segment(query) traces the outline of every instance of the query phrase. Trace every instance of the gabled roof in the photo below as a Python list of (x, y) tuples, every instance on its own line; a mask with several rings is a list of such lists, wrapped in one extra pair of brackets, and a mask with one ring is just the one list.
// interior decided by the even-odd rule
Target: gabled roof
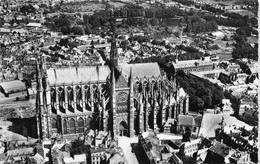
[(137, 78), (135, 77), (141, 78), (145, 77), (150, 78), (153, 76), (156, 77), (161, 76), (161, 71), (159, 66), (158, 63), (139, 63), (135, 64), (129, 64), (119, 65), (118, 68), (119, 72), (122, 72), (122, 75), (126, 77), (129, 77), (130, 75), (130, 71), (132, 67), (132, 70), (133, 78)]
[(109, 162), (110, 163), (116, 164), (122, 162), (123, 162), (124, 164), (125, 160), (124, 156), (123, 156), (119, 154), (121, 153), (117, 152), (112, 156), (110, 157)]
[(175, 119), (171, 119), (169, 118), (165, 124), (164, 126), (168, 126), (169, 127), (174, 124), (176, 120)]
[(0, 156), (0, 161), (4, 161), (5, 159), (6, 158), (4, 153), (1, 153)]
[(11, 157), (20, 156), (27, 155), (33, 153), (34, 148), (30, 147), (28, 148), (24, 148), (11, 150), (7, 151), (7, 156), (13, 156)]
[(178, 125), (181, 126), (195, 126), (195, 121), (193, 117), (188, 115), (179, 115), (178, 118)]
[(31, 22), (29, 23), (25, 26), (32, 27), (41, 27), (41, 23), (37, 23)]
[(108, 66), (86, 66), (88, 67), (76, 68), (67, 68), (51, 69), (47, 70), (48, 81), (50, 85), (68, 83), (77, 83), (84, 82), (82, 83), (95, 82), (106, 82), (106, 80), (109, 74), (110, 74), (110, 70)]
[(30, 157), (29, 156), (29, 160), (31, 161), (31, 163), (43, 164), (44, 163), (44, 159), (40, 154), (36, 153), (34, 156)]
[(217, 141), (214, 145), (209, 148), (209, 150), (210, 150), (215, 153), (218, 154), (223, 157), (227, 156), (229, 153), (229, 147), (228, 146)]
[(197, 127), (200, 127), (202, 122), (203, 116), (201, 115), (194, 117), (195, 123)]
[(0, 85), (3, 89), (5, 92), (6, 93), (8, 93), (12, 91), (19, 90), (24, 90), (26, 89), (26, 85), (21, 81), (19, 80), (16, 80), (12, 81), (4, 82), (0, 83)]

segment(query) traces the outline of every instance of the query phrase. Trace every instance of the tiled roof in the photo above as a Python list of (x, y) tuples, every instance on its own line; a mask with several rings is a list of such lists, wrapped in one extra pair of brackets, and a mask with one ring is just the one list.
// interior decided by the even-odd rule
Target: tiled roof
[(214, 64), (210, 61), (193, 60), (186, 60), (184, 61), (178, 61), (177, 63), (173, 62), (172, 63), (175, 69), (187, 68), (192, 67), (196, 67), (196, 64), (194, 63), (198, 63), (198, 66), (209, 66)]
[(25, 84), (21, 81), (19, 80), (16, 80), (12, 81), (4, 82), (0, 83), (0, 85), (3, 89), (5, 92), (6, 93), (8, 93), (13, 90), (22, 90), (26, 89), (26, 88)]
[(195, 121), (193, 117), (188, 115), (179, 115), (178, 118), (178, 125), (183, 126), (195, 126)]
[(229, 147), (224, 144), (221, 143), (217, 141), (214, 145), (209, 148), (209, 150), (210, 150), (215, 153), (218, 154), (223, 157), (227, 156), (229, 153)]
[(173, 119), (168, 119), (164, 126), (169, 126), (169, 127), (174, 124), (174, 122), (177, 120)]
[(89, 67), (75, 68), (67, 68), (51, 69), (47, 70), (48, 81), (50, 85), (67, 83), (71, 83), (90, 82), (94, 82), (98, 81), (101, 82), (105, 82), (107, 78), (110, 73), (110, 70), (108, 66), (87, 66)]
[(105, 152), (107, 150), (104, 148), (98, 148), (96, 149), (90, 149), (92, 155), (92, 153), (98, 153)]
[(44, 163), (44, 159), (43, 158), (40, 154), (36, 153), (34, 156), (30, 157), (29, 158), (31, 162), (32, 163), (43, 164)]

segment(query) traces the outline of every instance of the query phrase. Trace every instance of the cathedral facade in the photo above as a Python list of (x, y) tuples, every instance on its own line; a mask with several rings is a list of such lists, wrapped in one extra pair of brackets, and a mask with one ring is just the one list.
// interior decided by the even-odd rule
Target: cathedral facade
[(69, 68), (47, 69), (42, 68), (41, 76), (38, 77), (38, 94), (37, 98), (38, 128), (38, 133), (41, 138), (49, 138), (58, 134), (68, 138), (74, 135), (82, 134), (89, 129), (100, 131), (109, 131), (114, 138), (121, 136), (126, 136), (131, 137), (140, 133), (150, 130), (158, 132), (163, 130), (163, 126), (168, 118), (176, 118), (180, 114), (187, 114), (189, 106), (189, 98), (187, 94), (182, 94), (183, 90), (178, 88), (174, 80), (168, 80), (166, 76), (157, 63), (141, 63), (139, 64), (127, 64), (113, 67), (103, 66), (91, 66), (80, 68)]

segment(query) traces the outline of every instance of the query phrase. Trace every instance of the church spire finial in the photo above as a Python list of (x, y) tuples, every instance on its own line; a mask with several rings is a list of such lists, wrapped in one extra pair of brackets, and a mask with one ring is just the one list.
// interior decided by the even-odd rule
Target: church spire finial
[(111, 25), (111, 30), (112, 36), (111, 45), (110, 58), (112, 66), (113, 67), (118, 65), (117, 60), (117, 53), (116, 40), (115, 27), (115, 23), (113, 22), (111, 22), (110, 27)]

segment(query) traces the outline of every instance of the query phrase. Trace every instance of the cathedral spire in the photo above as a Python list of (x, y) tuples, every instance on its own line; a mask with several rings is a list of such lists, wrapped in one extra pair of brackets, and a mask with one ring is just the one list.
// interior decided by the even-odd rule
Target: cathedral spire
[(130, 93), (133, 93), (133, 78), (132, 67), (130, 67), (130, 75), (129, 79), (130, 83)]
[(111, 128), (113, 129), (109, 129), (112, 131), (112, 138), (115, 139), (116, 139), (117, 135), (116, 137), (116, 119), (115, 121), (116, 113), (116, 98), (115, 83), (116, 83), (115, 78), (115, 69), (113, 66), (111, 69), (111, 107), (112, 111), (111, 112), (111, 116), (110, 118), (113, 123), (112, 122), (112, 126)]
[(111, 69), (111, 80), (112, 90), (112, 94), (115, 90), (115, 82), (116, 84), (115, 77), (115, 69), (113, 66)]
[(130, 110), (129, 121), (130, 137), (134, 136), (135, 132), (134, 127), (134, 114), (135, 110), (134, 103), (134, 95), (133, 82), (133, 78), (132, 67), (130, 67), (130, 75), (129, 79), (130, 83)]
[(110, 25), (111, 27), (111, 31), (112, 35), (111, 40), (111, 45), (110, 56), (111, 66), (114, 67), (118, 65), (117, 56), (118, 58), (117, 51), (116, 40), (115, 27), (115, 23), (113, 22), (112, 21)]

